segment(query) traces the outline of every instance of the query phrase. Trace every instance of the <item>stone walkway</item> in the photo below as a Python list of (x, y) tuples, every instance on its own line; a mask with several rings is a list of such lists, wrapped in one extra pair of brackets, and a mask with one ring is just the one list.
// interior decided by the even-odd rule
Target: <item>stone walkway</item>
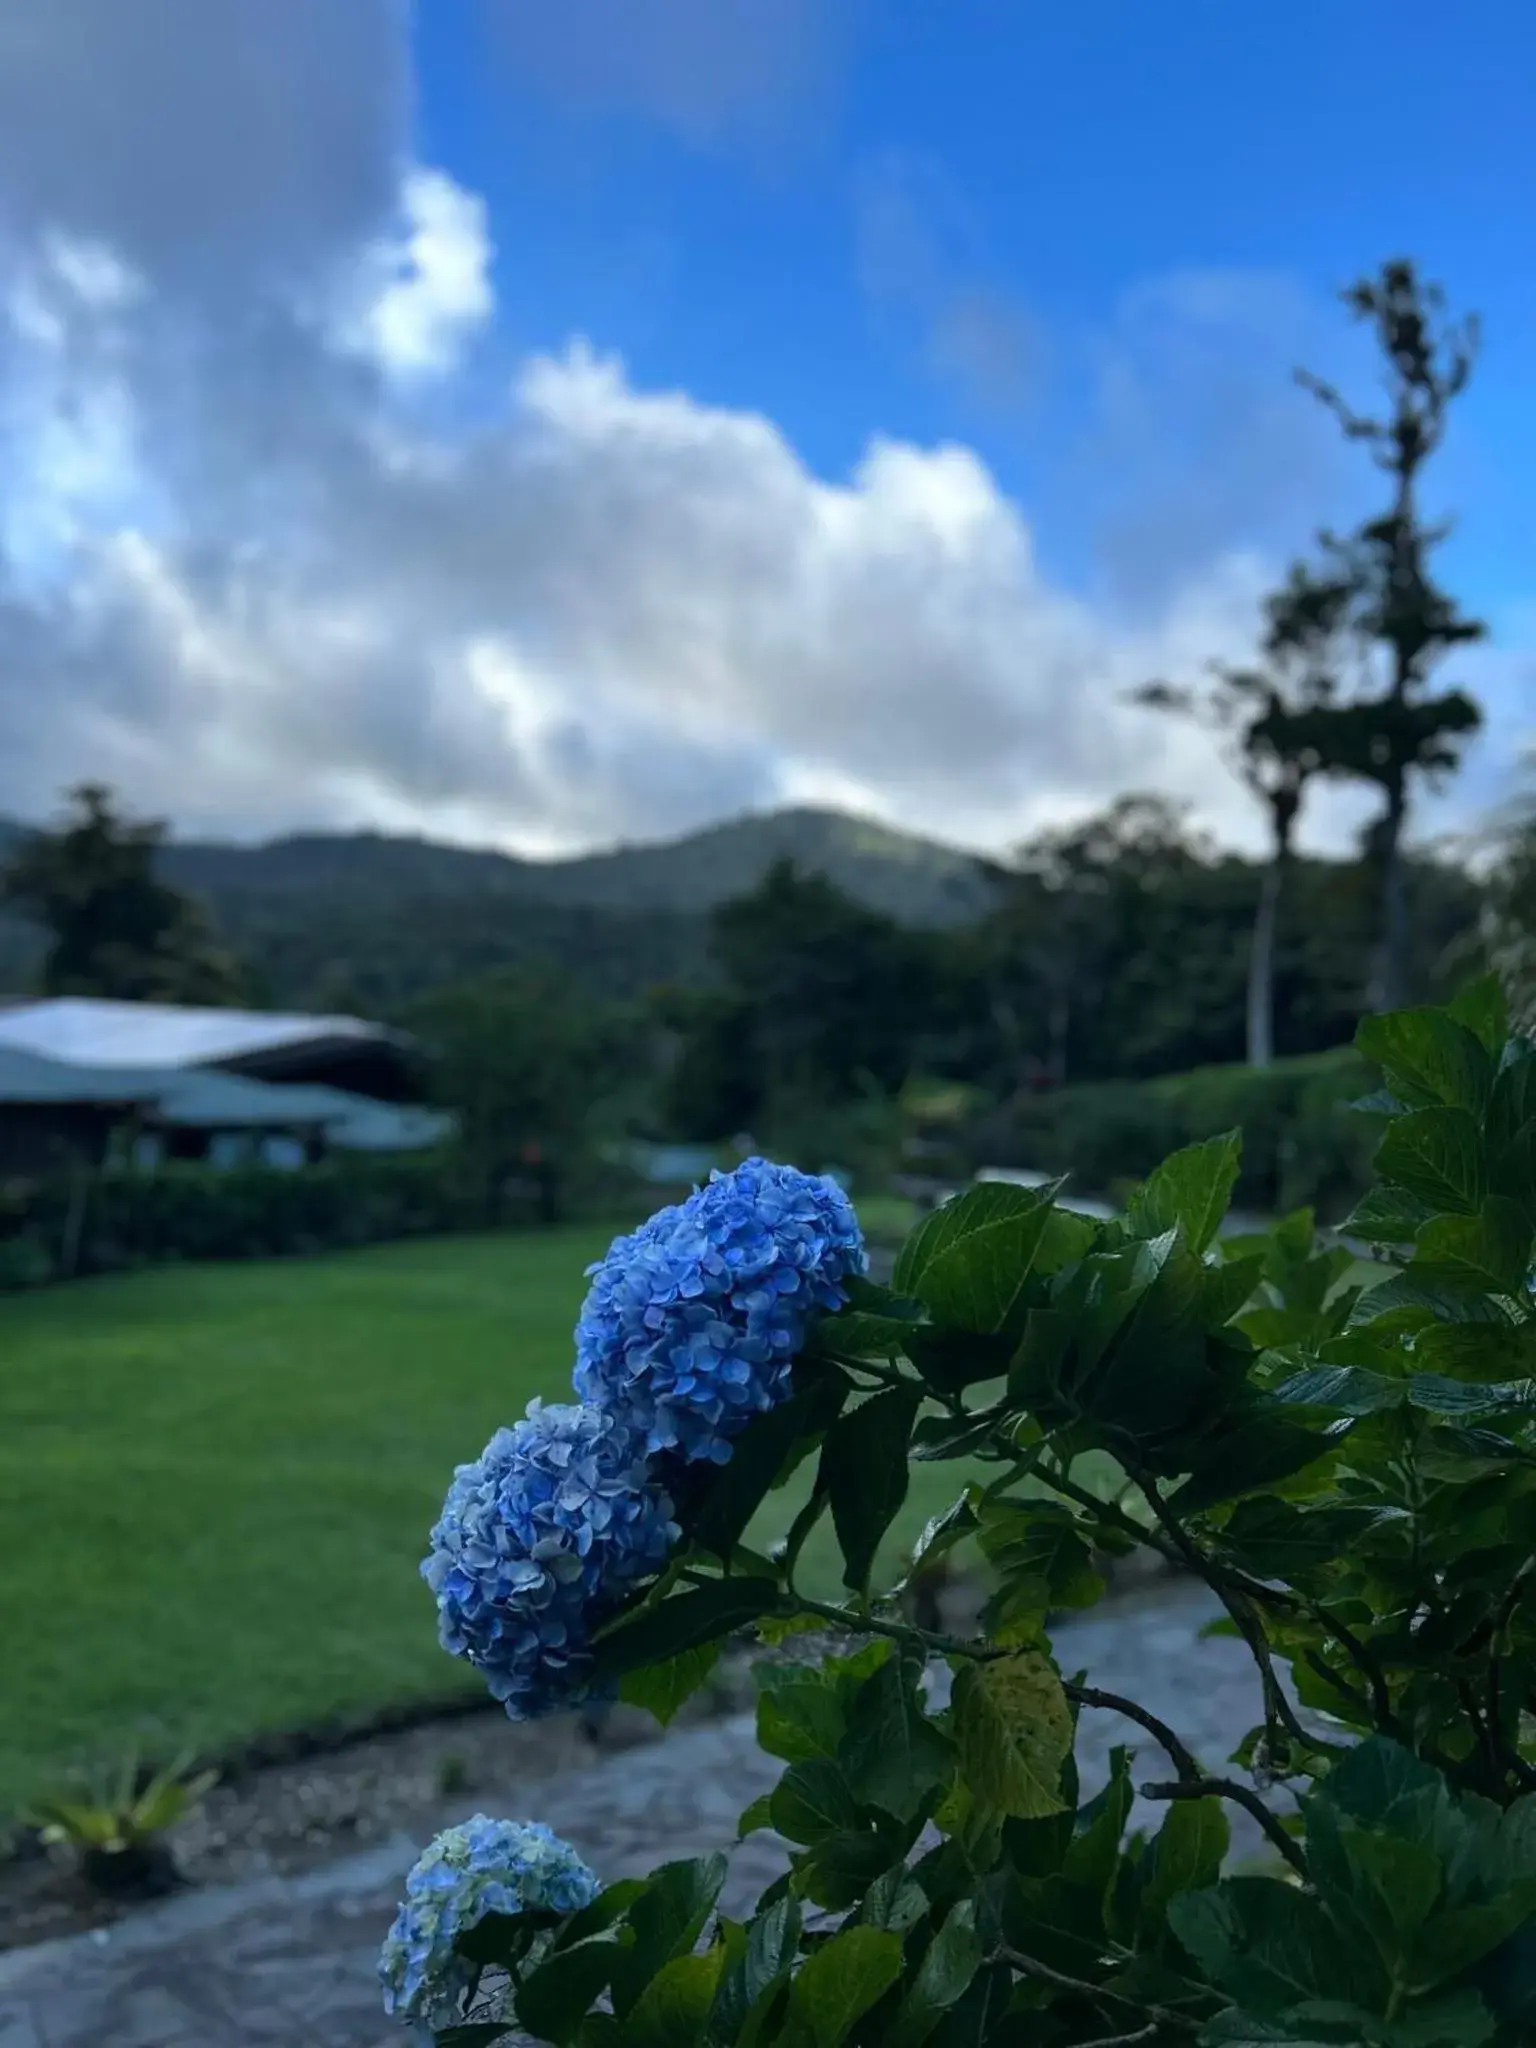
[[(306, 1877), (187, 1895), (98, 1933), (0, 1956), (0, 2048), (387, 2048), (408, 2038), (382, 2018), (374, 1972), (377, 1950), (418, 1845), (403, 1839)], [(756, 1751), (749, 1716), (685, 1730), (536, 1785), (525, 1781), (476, 1795), (474, 1808), (543, 1820), (575, 1844), (605, 1879), (644, 1872), (660, 1861), (731, 1846), (739, 1811), (775, 1781), (780, 1765)], [(1198, 1640), (1214, 1601), (1198, 1584), (1168, 1582), (1059, 1630), (1055, 1641), (1064, 1671), (1088, 1670), (1097, 1685), (1131, 1695), (1168, 1722), (1209, 1766), (1220, 1766), (1259, 1715), (1257, 1687), (1245, 1647), (1229, 1639)], [(1161, 1755), (1139, 1730), (1106, 1713), (1084, 1713), (1079, 1753), (1087, 1786), (1101, 1782), (1110, 1746), (1126, 1741), (1138, 1750), (1141, 1777), (1163, 1775)], [(741, 1915), (781, 1867), (782, 1845), (757, 1835), (735, 1851), (724, 1908)], [(1249, 1855), (1259, 1843), (1253, 1826), (1238, 1814), (1233, 1854)]]

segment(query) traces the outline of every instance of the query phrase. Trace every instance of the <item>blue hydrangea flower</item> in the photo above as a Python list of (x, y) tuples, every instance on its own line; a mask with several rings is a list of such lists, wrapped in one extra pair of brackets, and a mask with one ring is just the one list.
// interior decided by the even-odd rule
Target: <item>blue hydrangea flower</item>
[(529, 1719), (604, 1694), (590, 1682), (591, 1632), (637, 1580), (659, 1569), (677, 1538), (670, 1501), (647, 1466), (642, 1446), (624, 1421), (591, 1407), (546, 1406), (535, 1400), (520, 1423), (497, 1432), (479, 1459), (457, 1469), (421, 1571), (437, 1597), (441, 1644), (476, 1665), (511, 1719)]
[(381, 1950), (379, 1969), (386, 2012), (416, 2026), (425, 2036), (460, 2019), (460, 2002), (473, 1978), (473, 1967), (453, 1953), (455, 1942), (489, 1915), (541, 1909), (563, 1914), (582, 1909), (598, 1895), (597, 1878), (571, 1847), (543, 1824), (501, 1821), (479, 1815), (436, 1836), (407, 1877), (404, 1899)]
[(648, 1450), (724, 1464), (730, 1456), (730, 1440), (754, 1414), (774, 1406), (788, 1392), (791, 1368), (813, 1311), (842, 1306), (845, 1280), (867, 1266), (862, 1239), (850, 1200), (834, 1181), (753, 1158), (728, 1174), (717, 1174), (680, 1205), (660, 1211), (634, 1234), (617, 1240), (598, 1265), (577, 1329), (576, 1392), (631, 1424)]

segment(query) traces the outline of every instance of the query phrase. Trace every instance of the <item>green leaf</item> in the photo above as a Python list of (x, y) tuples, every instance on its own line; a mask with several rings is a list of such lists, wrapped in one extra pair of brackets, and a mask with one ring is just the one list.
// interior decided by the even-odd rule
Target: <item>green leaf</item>
[(1236, 1129), (1184, 1148), (1168, 1156), (1131, 1198), (1126, 1215), (1127, 1228), (1137, 1237), (1151, 1239), (1176, 1226), (1194, 1251), (1202, 1254), (1213, 1241), (1226, 1214), (1239, 1171), (1242, 1145), (1242, 1132)]
[(1487, 1195), (1487, 1166), (1482, 1138), (1475, 1117), (1462, 1107), (1418, 1109), (1395, 1119), (1386, 1130), (1374, 1162), (1377, 1173), (1431, 1205), (1437, 1212), (1476, 1215)]
[(792, 1982), (789, 2006), (791, 2036), (806, 2043), (808, 2048), (840, 2048), (859, 2019), (880, 1999), (901, 1974), (902, 1942), (895, 1934), (868, 1926), (848, 1927), (808, 1959)]
[(950, 1507), (926, 1523), (914, 1547), (909, 1568), (909, 1575), (918, 1573), (935, 1562), (949, 1550), (975, 1533), (981, 1524), (973, 1501), (978, 1489), (968, 1488)]
[(1074, 1739), (1073, 1719), (1058, 1677), (1043, 1654), (1029, 1651), (964, 1666), (954, 1684), (954, 1732), (964, 1779), (979, 1801), (993, 1812), (1025, 1819), (1040, 1818), (1064, 1809), (1060, 1776)]
[(1196, 1512), (1285, 1480), (1326, 1454), (1334, 1447), (1331, 1437), (1281, 1417), (1269, 1406), (1210, 1438), (1192, 1465), (1190, 1478), (1172, 1494), (1170, 1505), (1184, 1513)]
[(1371, 1506), (1322, 1504), (1299, 1508), (1287, 1500), (1267, 1497), (1240, 1501), (1220, 1532), (1220, 1545), (1259, 1578), (1303, 1582), (1345, 1558), (1362, 1538), (1385, 1519), (1384, 1511)]
[(915, 1815), (933, 1790), (946, 1781), (954, 1765), (954, 1750), (948, 1738), (925, 1712), (917, 1686), (923, 1667), (920, 1660), (892, 1656), (861, 1687), (854, 1700), (838, 1760), (847, 1783), (860, 1804), (879, 1808), (903, 1821)]
[(724, 1949), (717, 1946), (704, 1953), (677, 1956), (662, 1968), (641, 1993), (626, 2021), (623, 2037), (624, 2048), (698, 2048), (713, 2005), (725, 1961)]
[(773, 1825), (771, 1811), (772, 1794), (762, 1794), (744, 1809), (738, 1819), (737, 1840), (743, 1840), (752, 1833), (762, 1830), (771, 1829)]
[(1407, 1383), (1408, 1399), (1413, 1406), (1437, 1415), (1461, 1418), (1506, 1413), (1529, 1412), (1536, 1404), (1536, 1381), (1529, 1380), (1501, 1383), (1470, 1384), (1427, 1373), (1413, 1375)]
[[(1064, 1880), (1079, 1886), (1103, 1904), (1108, 1895), (1121, 1860), (1121, 1844), (1135, 1797), (1130, 1775), (1130, 1752), (1118, 1745), (1110, 1753), (1110, 1777), (1101, 1791), (1076, 1818), (1077, 1830), (1059, 1863)], [(1010, 1845), (1017, 1837), (1017, 1827), (1009, 1830)]]
[(1482, 1324), (1437, 1324), (1415, 1333), (1413, 1359), (1446, 1376), (1476, 1382), (1511, 1380), (1536, 1375), (1536, 1325), (1528, 1323), (1517, 1327)]
[(1172, 1802), (1149, 1852), (1140, 1898), (1141, 1911), (1160, 1921), (1174, 1897), (1210, 1886), (1218, 1878), (1230, 1845), (1230, 1829), (1219, 1799), (1213, 1798)]
[(724, 1972), (710, 2017), (708, 2035), (723, 2048), (737, 2048), (754, 2037), (776, 1992), (786, 1984), (798, 1950), (801, 1932), (800, 1906), (792, 1894), (785, 1893), (749, 1923), (743, 1952)]
[(826, 1836), (794, 1859), (796, 1884), (808, 1899), (830, 1910), (844, 1912), (856, 1905), (882, 1876), (898, 1867), (911, 1842), (907, 1835), (893, 1837), (886, 1831), (867, 1828), (847, 1828)]
[(492, 2021), (461, 2024), (437, 2031), (433, 2036), (434, 2048), (488, 2048), (490, 2044), (506, 2039), (513, 2031), (510, 2023)]
[(1233, 1878), (1205, 1890), (1180, 1894), (1168, 1902), (1168, 1925), (1214, 1983), (1245, 2010), (1267, 2018), (1278, 2018), (1308, 1999), (1360, 2000), (1370, 2010), (1380, 2010), (1387, 1986), (1378, 1958), (1342, 1936), (1318, 1901), (1278, 1878)]
[(1446, 1006), (1446, 1013), (1456, 1022), (1471, 1031), (1488, 1052), (1497, 1057), (1509, 1034), (1508, 1006), (1503, 985), (1497, 974), (1489, 973), (1475, 979), (1463, 987)]
[(987, 1446), (998, 1426), (998, 1416), (993, 1413), (968, 1417), (935, 1416), (925, 1418), (918, 1423), (912, 1437), (911, 1458), (918, 1462), (934, 1462), (949, 1461), (972, 1455)]
[(757, 1702), (757, 1742), (766, 1753), (792, 1763), (817, 1758), (835, 1758), (846, 1728), (846, 1717), (834, 1691), (819, 1675), (764, 1691)]
[(1414, 1243), (1419, 1229), (1435, 1212), (1433, 1206), (1403, 1189), (1376, 1184), (1369, 1189), (1339, 1227), (1342, 1232), (1360, 1238), (1373, 1245), (1400, 1246)]
[(1488, 1048), (1471, 1029), (1444, 1010), (1411, 1009), (1361, 1019), (1354, 1039), (1358, 1050), (1381, 1066), (1389, 1088), (1413, 1108), (1442, 1107), (1482, 1116), (1493, 1084), (1494, 1064)]
[(561, 1948), (576, 1945), (606, 1931), (627, 1914), (634, 1903), (647, 1889), (646, 1879), (624, 1879), (606, 1887), (590, 1905), (570, 1917), (554, 1936), (554, 1947)]
[(613, 2007), (622, 2019), (630, 2011), (644, 1988), (669, 1960), (692, 1951), (714, 1906), (727, 1872), (727, 1858), (717, 1853), (708, 1857), (671, 1862), (655, 1871), (629, 1910), (628, 1921), (634, 1937), (632, 1945), (619, 1951), (612, 1980)]
[(613, 1938), (602, 1936), (572, 1947), (556, 1950), (516, 1987), (516, 2007), (519, 2024), (539, 2039), (562, 2048), (575, 2037), (581, 2023), (601, 1995), (607, 1991), (620, 1950)]
[(1103, 1580), (1094, 1568), (1091, 1549), (1074, 1515), (1057, 1503), (1046, 1501), (999, 1501), (984, 1508), (979, 1546), (1002, 1580), (1005, 1595), (1019, 1587), (1019, 1581), (1037, 1581), (1039, 1594), (1038, 1610), (1041, 1614), (1090, 1605), (1103, 1591)]
[(661, 1663), (644, 1666), (625, 1672), (620, 1681), (620, 1696), (624, 1703), (649, 1710), (662, 1726), (668, 1726), (682, 1705), (707, 1681), (718, 1661), (721, 1645), (716, 1641), (685, 1651)]
[(641, 1667), (667, 1661), (721, 1639), (772, 1610), (781, 1598), (777, 1583), (765, 1579), (729, 1577), (670, 1596), (654, 1608), (594, 1643), (594, 1673), (598, 1679), (618, 1678)]
[(908, 1453), (913, 1424), (923, 1397), (919, 1388), (899, 1387), (877, 1394), (840, 1419), (830, 1431), (822, 1452), (821, 1473), (845, 1563), (844, 1582), (851, 1590), (865, 1591), (882, 1538), (902, 1506), (909, 1482)]
[(966, 1898), (955, 1905), (924, 1954), (915, 1977), (898, 2012), (893, 2028), (881, 2037), (885, 2048), (921, 2048), (942, 2017), (966, 1993), (982, 1961), (982, 1947), (977, 1933), (975, 1902)]
[(1406, 1383), (1355, 1365), (1320, 1365), (1293, 1376), (1276, 1389), (1275, 1398), (1288, 1404), (1330, 1409), (1349, 1415), (1362, 1416), (1405, 1403)]
[(784, 1773), (769, 1799), (769, 1812), (773, 1828), (791, 1842), (811, 1846), (838, 1831), (859, 1825), (859, 1806), (839, 1768), (829, 1760), (814, 1758), (793, 1765)]
[(1016, 1327), (1061, 1181), (1033, 1189), (992, 1182), (975, 1185), (930, 1215), (908, 1241), (896, 1264), (895, 1286), (923, 1302), (935, 1320), (959, 1329), (993, 1335)]
[(757, 1509), (777, 1481), (799, 1440), (817, 1435), (831, 1425), (851, 1389), (846, 1377), (831, 1367), (819, 1368), (811, 1384), (777, 1407), (755, 1416), (733, 1443), (730, 1462), (711, 1483), (700, 1508), (687, 1518), (686, 1527), (698, 1545), (723, 1561), (730, 1559)]
[(1500, 1195), (1489, 1196), (1475, 1216), (1438, 1216), (1425, 1223), (1419, 1235), (1414, 1266), (1427, 1265), (1455, 1280), (1506, 1294), (1519, 1292), (1531, 1263), (1533, 1228), (1518, 1204)]

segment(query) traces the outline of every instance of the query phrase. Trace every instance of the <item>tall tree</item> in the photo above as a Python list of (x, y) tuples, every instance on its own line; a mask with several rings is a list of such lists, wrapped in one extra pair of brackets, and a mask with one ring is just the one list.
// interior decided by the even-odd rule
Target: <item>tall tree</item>
[(1444, 439), (1450, 405), (1468, 383), (1479, 337), (1475, 318), (1454, 325), (1445, 318), (1443, 291), (1419, 278), (1412, 263), (1398, 259), (1347, 290), (1343, 300), (1357, 317), (1370, 323), (1386, 360), (1388, 405), (1379, 416), (1355, 411), (1335, 387), (1303, 370), (1297, 376), (1335, 415), (1348, 439), (1364, 444), (1390, 483), (1390, 504), (1347, 537), (1321, 536), (1331, 575), (1351, 586), (1351, 626), (1370, 659), (1364, 686), (1348, 704), (1326, 707), (1310, 722), (1314, 738), (1334, 769), (1381, 789), (1384, 807), (1366, 834), (1365, 853), (1378, 874), (1380, 928), (1367, 991), (1367, 1008), (1389, 1011), (1402, 1001), (1408, 939), (1403, 844), (1415, 779), (1433, 782), (1456, 767), (1464, 744), (1482, 721), (1478, 705), (1463, 689), (1431, 690), (1431, 675), (1446, 653), (1485, 636), (1485, 624), (1462, 613), (1431, 573), (1430, 556), (1449, 528), (1426, 522), (1421, 501), (1423, 470)]
[(1285, 585), (1267, 600), (1260, 666), (1213, 665), (1211, 681), (1203, 690), (1160, 680), (1134, 692), (1137, 702), (1197, 718), (1217, 732), (1239, 777), (1267, 811), (1271, 849), (1260, 887), (1249, 946), (1246, 1005), (1246, 1055), (1250, 1066), (1267, 1067), (1274, 1058), (1276, 934), (1286, 878), (1294, 856), (1296, 832), (1307, 786), (1327, 765), (1321, 746), (1328, 732), (1316, 716), (1334, 703), (1339, 685), (1340, 636), (1349, 615), (1354, 585), (1342, 576), (1320, 576), (1297, 564)]
[(29, 834), (0, 872), (0, 902), (46, 930), (49, 940), (41, 978), (43, 993), (215, 1005), (238, 1000), (241, 980), (233, 959), (220, 947), (207, 914), (196, 900), (158, 879), (155, 861), (166, 831), (160, 822), (127, 820), (115, 809), (110, 791), (89, 783), (70, 792), (68, 812), (58, 826)]

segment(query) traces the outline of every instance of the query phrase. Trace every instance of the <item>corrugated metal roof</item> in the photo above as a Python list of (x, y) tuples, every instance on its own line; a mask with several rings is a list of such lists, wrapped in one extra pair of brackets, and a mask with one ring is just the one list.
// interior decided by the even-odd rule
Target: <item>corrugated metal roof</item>
[(27, 1002), (0, 1010), (0, 1045), (76, 1065), (121, 1068), (172, 1068), (200, 1066), (287, 1046), (327, 1040), (386, 1041), (396, 1036), (384, 1028), (347, 1016), (304, 1016), (78, 998), (55, 998)]

